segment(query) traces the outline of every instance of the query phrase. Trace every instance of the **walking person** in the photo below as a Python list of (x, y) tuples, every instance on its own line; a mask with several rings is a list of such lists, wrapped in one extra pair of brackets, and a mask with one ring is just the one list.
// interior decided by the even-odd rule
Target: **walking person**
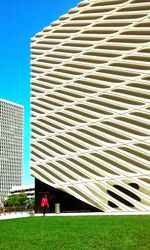
[(5, 215), (5, 210), (3, 202), (0, 200), (0, 216), (1, 214)]
[(30, 199), (27, 199), (26, 204), (26, 209), (29, 214), (31, 209)]
[(42, 198), (41, 202), (41, 206), (43, 214), (43, 216), (45, 216), (47, 208), (48, 206), (49, 208), (49, 204), (48, 200), (47, 195), (44, 195)]

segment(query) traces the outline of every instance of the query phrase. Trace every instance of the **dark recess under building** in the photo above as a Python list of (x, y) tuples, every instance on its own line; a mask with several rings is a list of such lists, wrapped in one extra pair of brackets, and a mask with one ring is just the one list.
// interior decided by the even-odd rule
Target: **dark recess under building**
[(40, 206), (42, 197), (45, 193), (48, 197), (49, 201), (49, 207), (47, 212), (52, 213), (56, 212), (55, 211), (55, 204), (59, 203), (61, 212), (67, 213), (72, 212), (103, 212), (103, 211), (82, 201), (76, 198), (69, 194), (57, 189), (50, 186), (44, 183), (37, 179), (35, 179), (35, 212), (38, 213), (42, 213), (41, 208)]

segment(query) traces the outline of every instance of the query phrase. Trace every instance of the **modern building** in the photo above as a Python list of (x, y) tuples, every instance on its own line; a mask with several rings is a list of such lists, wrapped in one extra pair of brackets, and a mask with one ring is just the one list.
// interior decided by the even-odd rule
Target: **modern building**
[(36, 199), (37, 205), (42, 193), (47, 192), (52, 201), (61, 203), (62, 211), (77, 210), (96, 210), (112, 212), (121, 211), (150, 211), (150, 105), (150, 0), (87, 0), (84, 1), (37, 34), (32, 38), (31, 47), (32, 58), (31, 63), (31, 109), (31, 126), (32, 130), (31, 149), (31, 173), (36, 179), (35, 185)]
[(17, 185), (21, 185), (22, 181), (22, 171), (23, 149), (23, 124), (24, 110), (23, 106), (17, 104), (6, 100), (0, 99), (0, 200), (4, 200), (12, 187), (12, 186)]
[(9, 196), (13, 194), (15, 194), (26, 193), (27, 195), (27, 199), (35, 198), (35, 185), (33, 184), (29, 184), (27, 185), (17, 186), (13, 186), (10, 191), (8, 195)]

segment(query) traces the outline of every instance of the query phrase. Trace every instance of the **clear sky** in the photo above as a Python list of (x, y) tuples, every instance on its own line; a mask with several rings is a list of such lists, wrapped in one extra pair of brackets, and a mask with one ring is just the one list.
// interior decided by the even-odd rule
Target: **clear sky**
[(49, 25), (60, 16), (64, 14), (71, 8), (75, 7), (82, 0), (0, 0), (0, 28), (1, 26), (0, 35), (0, 98), (4, 99), (23, 105), (25, 109), (24, 124), (24, 155), (23, 178), (23, 184), (29, 184), (34, 182), (34, 179), (30, 176), (29, 165), (29, 159), (30, 151), (29, 147), (30, 133), (30, 38), (40, 31), (45, 27)]

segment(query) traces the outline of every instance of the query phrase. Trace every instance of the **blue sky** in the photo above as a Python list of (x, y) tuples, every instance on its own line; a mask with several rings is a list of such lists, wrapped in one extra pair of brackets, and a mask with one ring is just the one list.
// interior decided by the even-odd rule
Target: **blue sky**
[(24, 123), (24, 155), (23, 178), (23, 184), (29, 184), (34, 182), (34, 179), (30, 176), (29, 165), (29, 157), (30, 151), (29, 147), (30, 131), (30, 38), (40, 31), (46, 26), (50, 25), (52, 21), (56, 20), (60, 16), (64, 14), (71, 8), (75, 7), (81, 0), (0, 0), (0, 24), (1, 24), (0, 41), (0, 98), (15, 102), (24, 106), (25, 110)]

